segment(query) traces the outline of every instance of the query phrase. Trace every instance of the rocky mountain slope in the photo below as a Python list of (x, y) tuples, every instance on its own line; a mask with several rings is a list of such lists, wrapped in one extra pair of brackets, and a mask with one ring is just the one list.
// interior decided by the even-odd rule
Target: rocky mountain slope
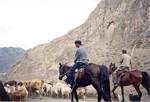
[(86, 22), (78, 27), (70, 31), (66, 34), (54, 40), (47, 44), (40, 45), (28, 51), (21, 60), (17, 61), (16, 65), (13, 65), (6, 77), (7, 80), (13, 79), (22, 80), (28, 79), (37, 78), (54, 81), (57, 81), (58, 77), (58, 63), (60, 62), (64, 63), (73, 61), (75, 47), (74, 46), (74, 40), (81, 39), (88, 50), (90, 59), (90, 61), (99, 64), (103, 64), (107, 65), (111, 62), (115, 62), (115, 63), (119, 62), (120, 54), (123, 47), (127, 48), (132, 56), (134, 64), (134, 67), (143, 70), (150, 71), (150, 0), (102, 0), (97, 6), (94, 11), (90, 15)]
[(21, 48), (6, 47), (2, 48), (0, 48), (0, 73), (3, 72), (9, 71), (7, 70), (12, 66), (10, 65), (15, 64), (16, 60), (23, 56), (23, 55), (25, 51), (26, 50), (24, 50)]

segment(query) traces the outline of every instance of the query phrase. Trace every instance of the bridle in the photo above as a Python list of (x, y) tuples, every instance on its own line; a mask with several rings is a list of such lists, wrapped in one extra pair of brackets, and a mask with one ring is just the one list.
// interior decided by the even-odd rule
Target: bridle
[[(71, 69), (68, 70), (68, 71), (61, 75), (58, 76), (61, 78), (62, 78), (69, 73)], [(64, 68), (65, 64), (62, 66), (60, 67), (63, 68)]]
[(113, 71), (113, 73), (117, 71), (117, 69), (118, 69), (116, 65), (114, 65), (114, 67), (112, 71)]
[(117, 69), (116, 65), (114, 64), (112, 65), (111, 66), (111, 71), (109, 71), (110, 74), (114, 73)]

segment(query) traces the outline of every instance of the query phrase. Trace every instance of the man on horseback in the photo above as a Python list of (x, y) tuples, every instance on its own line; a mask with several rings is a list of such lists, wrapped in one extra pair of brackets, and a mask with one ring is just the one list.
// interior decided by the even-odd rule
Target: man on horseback
[(122, 78), (125, 74), (127, 72), (132, 68), (131, 60), (131, 56), (127, 54), (127, 50), (126, 49), (122, 49), (121, 61), (120, 62), (121, 66), (119, 68), (117, 72), (116, 71), (114, 75), (113, 73), (113, 82), (115, 86), (118, 86), (119, 85)]
[(123, 49), (122, 50), (122, 55), (120, 63), (121, 65), (120, 69), (130, 70), (131, 67), (132, 69), (131, 56), (127, 54), (127, 50)]
[(116, 84), (119, 84), (121, 80), (125, 73), (129, 71), (132, 67), (131, 60), (131, 56), (127, 54), (127, 50), (126, 49), (122, 49), (122, 54), (120, 63), (121, 65), (118, 72), (117, 72), (115, 80), (116, 80)]
[[(115, 93), (116, 88), (119, 86), (121, 87), (122, 101), (124, 102), (125, 98), (124, 97), (124, 86), (126, 86), (133, 85), (133, 86), (137, 92), (138, 93), (138, 97), (137, 101), (140, 101), (142, 94), (139, 87), (140, 87), (140, 84), (146, 89), (149, 95), (150, 95), (150, 77), (148, 73), (146, 72), (145, 72), (135, 69), (130, 70), (130, 68), (132, 68), (131, 60), (131, 56), (128, 55), (126, 50), (124, 48), (122, 51), (122, 57), (120, 62), (121, 64), (121, 65), (118, 69), (117, 66), (115, 64), (111, 63), (109, 67), (110, 68), (109, 70), (110, 72), (108, 73), (112, 74), (112, 76), (114, 87), (112, 91), (114, 96), (114, 98), (118, 98), (117, 97)], [(129, 97), (132, 98), (132, 96)]]
[(87, 65), (89, 61), (88, 57), (87, 56), (87, 52), (85, 48), (83, 46), (81, 41), (80, 40), (76, 40), (75, 43), (75, 45), (77, 49), (75, 54), (75, 58), (74, 63), (75, 63), (68, 74), (68, 77), (66, 81), (67, 81), (67, 83), (70, 87), (74, 84), (74, 80), (75, 70), (81, 67), (85, 68)]

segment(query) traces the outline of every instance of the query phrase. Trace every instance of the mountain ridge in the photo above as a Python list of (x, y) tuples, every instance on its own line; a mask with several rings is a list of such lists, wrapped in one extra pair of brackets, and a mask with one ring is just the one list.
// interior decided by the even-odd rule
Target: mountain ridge
[(0, 72), (7, 72), (7, 71), (11, 66), (11, 65), (15, 64), (16, 60), (17, 60), (22, 57), (25, 52), (25, 50), (21, 48), (17, 47), (1, 47), (0, 50)]

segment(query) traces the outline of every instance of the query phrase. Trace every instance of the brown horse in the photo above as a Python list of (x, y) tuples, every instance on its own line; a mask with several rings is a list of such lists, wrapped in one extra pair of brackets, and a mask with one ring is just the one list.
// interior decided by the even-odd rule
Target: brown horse
[(115, 75), (117, 80), (117, 78), (120, 78), (120, 81), (119, 79), (116, 85), (115, 84), (113, 90), (112, 90), (114, 97), (116, 97), (115, 92), (114, 92), (119, 85), (121, 87), (122, 99), (123, 102), (125, 101), (124, 96), (124, 86), (126, 86), (133, 85), (133, 86), (137, 92), (139, 97), (139, 102), (142, 96), (142, 94), (139, 88), (140, 87), (140, 83), (147, 91), (149, 96), (150, 96), (150, 77), (147, 72), (144, 72), (137, 70), (128, 71), (124, 70), (118, 69), (115, 64), (111, 63), (109, 67), (109, 73)]

